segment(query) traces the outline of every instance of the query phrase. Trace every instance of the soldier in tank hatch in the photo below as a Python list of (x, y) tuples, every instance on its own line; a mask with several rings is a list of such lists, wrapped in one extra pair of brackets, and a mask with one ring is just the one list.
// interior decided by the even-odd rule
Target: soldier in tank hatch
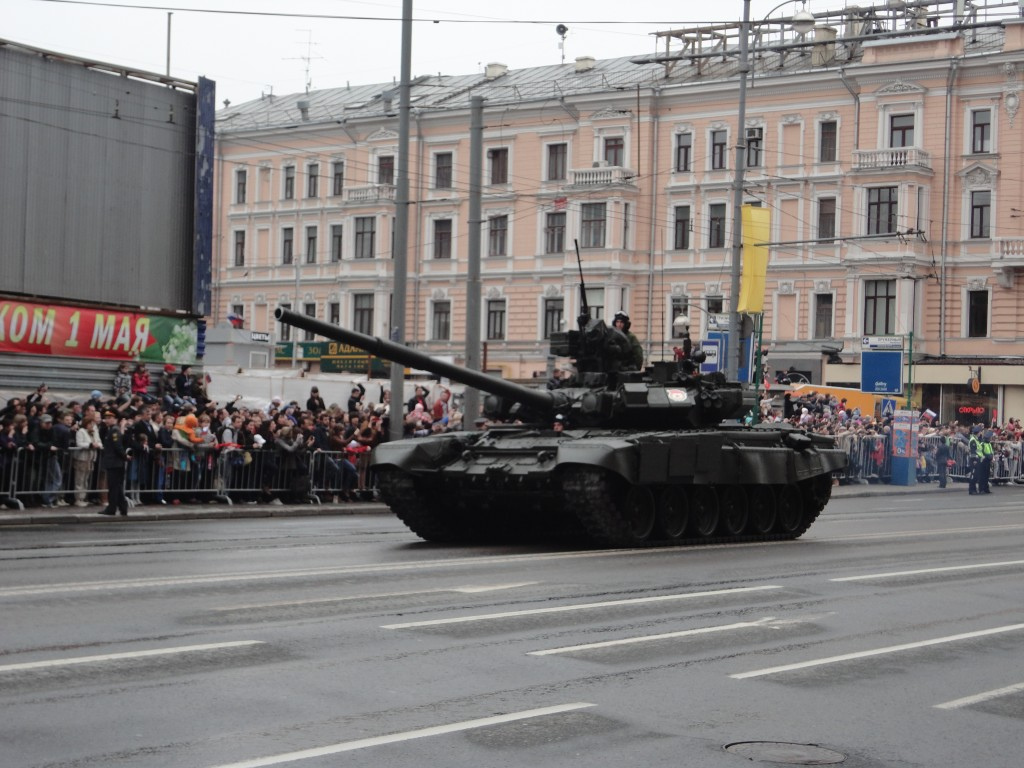
[(616, 313), (613, 319), (613, 327), (620, 331), (627, 337), (633, 356), (633, 361), (635, 364), (635, 370), (643, 370), (644, 357), (643, 348), (636, 336), (630, 332), (631, 323), (628, 315), (621, 311)]

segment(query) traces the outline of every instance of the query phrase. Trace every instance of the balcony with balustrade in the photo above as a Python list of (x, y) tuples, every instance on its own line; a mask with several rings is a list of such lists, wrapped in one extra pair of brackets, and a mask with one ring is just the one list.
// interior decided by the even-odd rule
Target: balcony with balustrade
[(395, 198), (396, 189), (394, 185), (388, 184), (375, 184), (365, 186), (351, 187), (347, 189), (347, 202), (359, 205), (380, 203), (381, 202), (393, 202)]
[(925, 150), (913, 147), (897, 147), (868, 150), (854, 150), (852, 173), (919, 172), (930, 176), (932, 172), (932, 162), (930, 154)]
[(636, 187), (636, 171), (625, 167), (605, 165), (599, 163), (592, 167), (576, 169), (570, 169), (568, 182), (571, 187), (582, 188), (617, 186)]

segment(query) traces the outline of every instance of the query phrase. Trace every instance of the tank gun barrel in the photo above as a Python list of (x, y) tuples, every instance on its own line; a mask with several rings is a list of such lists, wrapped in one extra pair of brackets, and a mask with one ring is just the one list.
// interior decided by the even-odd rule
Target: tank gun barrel
[(279, 307), (275, 311), (275, 318), (281, 322), (324, 337), (359, 348), (379, 357), (402, 365), (424, 370), (501, 397), (509, 401), (518, 402), (542, 413), (552, 413), (564, 404), (555, 392), (532, 389), (479, 372), (439, 360), (400, 344), (344, 328), (286, 309)]

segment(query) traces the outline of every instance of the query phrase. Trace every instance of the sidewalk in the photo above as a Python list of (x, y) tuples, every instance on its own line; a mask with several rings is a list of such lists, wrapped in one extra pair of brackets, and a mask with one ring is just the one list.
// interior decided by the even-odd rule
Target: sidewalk
[[(68, 507), (55, 509), (29, 508), (20, 511), (0, 507), (0, 526), (21, 525), (107, 523), (111, 522), (282, 517), (301, 517), (390, 514), (388, 507), (381, 502), (362, 502), (290, 505), (264, 504), (221, 504), (145, 505), (132, 508), (127, 517), (99, 515), (100, 506), (84, 508)], [(895, 486), (883, 484), (844, 485), (833, 487), (833, 499), (903, 495), (913, 493), (937, 493), (967, 496), (967, 485), (963, 483), (950, 483), (946, 489), (939, 489), (936, 483), (908, 486)], [(993, 494), (1013, 493), (1023, 486), (997, 486)]]

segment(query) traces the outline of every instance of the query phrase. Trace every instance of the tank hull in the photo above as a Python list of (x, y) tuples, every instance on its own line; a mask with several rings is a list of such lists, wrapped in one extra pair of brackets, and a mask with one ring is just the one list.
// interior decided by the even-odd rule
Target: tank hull
[(655, 431), (596, 429), (559, 431), (503, 426), (485, 432), (448, 434), (385, 443), (375, 449), (373, 461), (379, 475), (382, 496), (400, 518), (423, 539), (442, 542), (490, 542), (563, 540), (603, 547), (648, 546), (794, 539), (806, 531), (830, 498), (833, 472), (843, 469), (847, 457), (828, 440), (785, 427), (721, 427), (716, 429)]

